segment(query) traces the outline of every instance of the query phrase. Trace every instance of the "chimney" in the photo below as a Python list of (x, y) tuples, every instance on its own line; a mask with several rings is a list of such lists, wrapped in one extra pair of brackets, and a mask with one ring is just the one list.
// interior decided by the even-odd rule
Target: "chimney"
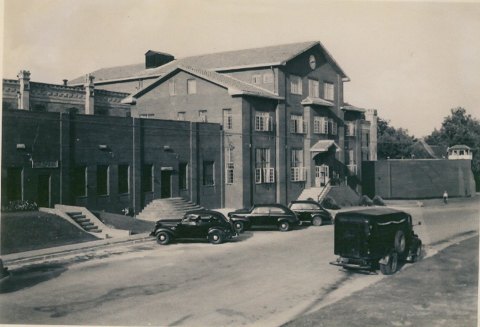
[(63, 79), (63, 86), (67, 86), (68, 84), (68, 80), (67, 79)]
[(85, 114), (88, 115), (94, 115), (94, 82), (93, 82), (95, 77), (91, 74), (87, 74), (85, 77), (85, 81), (84, 85), (85, 91)]
[(367, 109), (365, 116), (366, 120), (370, 122), (370, 128), (369, 135), (370, 133), (369, 152), (369, 157), (371, 161), (376, 161), (377, 159), (377, 129), (378, 121), (377, 110), (375, 109)]
[(29, 96), (30, 88), (30, 72), (26, 70), (21, 70), (18, 74), (17, 76), (19, 80), (20, 84), (20, 88), (18, 96), (18, 109), (25, 110), (30, 110)]
[(167, 64), (175, 59), (173, 55), (167, 53), (157, 52), (159, 51), (148, 50), (145, 54), (145, 69), (154, 68)]

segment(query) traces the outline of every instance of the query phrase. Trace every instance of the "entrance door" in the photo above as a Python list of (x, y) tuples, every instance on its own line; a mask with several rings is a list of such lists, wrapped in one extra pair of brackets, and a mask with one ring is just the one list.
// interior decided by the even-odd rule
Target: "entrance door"
[(161, 171), (161, 193), (160, 197), (163, 198), (170, 198), (171, 196), (171, 171)]
[(329, 166), (325, 165), (320, 165), (322, 166), (315, 166), (315, 186), (318, 187), (322, 187), (326, 185), (329, 181)]
[(11, 201), (22, 200), (22, 168), (8, 168), (7, 171), (7, 201)]
[(37, 193), (38, 200), (37, 201), (39, 207), (50, 207), (51, 205), (51, 179), (50, 174), (43, 174), (38, 176)]

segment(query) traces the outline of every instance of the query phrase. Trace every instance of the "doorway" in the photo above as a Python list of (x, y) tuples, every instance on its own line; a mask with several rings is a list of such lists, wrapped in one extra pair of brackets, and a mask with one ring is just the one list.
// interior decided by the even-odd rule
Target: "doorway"
[(23, 199), (23, 168), (12, 167), (7, 169), (7, 201), (14, 201)]
[(37, 203), (39, 207), (51, 207), (51, 178), (50, 174), (42, 174), (38, 176), (37, 193)]
[(329, 177), (329, 166), (323, 164), (319, 166), (315, 166), (315, 187), (322, 187), (328, 184), (330, 178)]
[(162, 170), (161, 173), (161, 192), (160, 197), (163, 198), (170, 198), (171, 196), (171, 178), (172, 172), (169, 170)]

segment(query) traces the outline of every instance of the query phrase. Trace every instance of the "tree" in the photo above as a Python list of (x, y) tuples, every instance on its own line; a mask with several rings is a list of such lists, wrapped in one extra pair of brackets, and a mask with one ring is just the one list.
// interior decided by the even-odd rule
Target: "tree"
[(399, 128), (395, 128), (389, 125), (390, 122), (379, 117), (378, 119), (377, 136), (377, 155), (379, 159), (393, 159), (410, 158), (413, 144), (415, 140), (414, 137), (409, 135), (407, 129)]
[(460, 107), (451, 109), (451, 116), (445, 117), (440, 130), (435, 129), (426, 139), (426, 143), (434, 145), (441, 145), (449, 147), (455, 145), (467, 145), (473, 150), (472, 169), (476, 183), (477, 190), (480, 190), (480, 121), (469, 114), (467, 114), (466, 109)]

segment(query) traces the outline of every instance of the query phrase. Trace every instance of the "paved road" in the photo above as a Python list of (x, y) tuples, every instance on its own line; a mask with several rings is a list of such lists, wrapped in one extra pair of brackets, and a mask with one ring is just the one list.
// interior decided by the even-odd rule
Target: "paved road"
[[(127, 247), (130, 252), (74, 263), (53, 263), (40, 266), (26, 267), (12, 271), (12, 276), (0, 299), (0, 323), (33, 324), (128, 325), (177, 325), (198, 326), (219, 325), (240, 326), (244, 325), (277, 326), (297, 316), (318, 308), (325, 304), (383, 278), (379, 275), (346, 274), (327, 262), (333, 260), (333, 226), (304, 228), (286, 233), (275, 231), (246, 232), (236, 242), (217, 245), (192, 243), (161, 246), (151, 243)], [(413, 208), (414, 218), (422, 220), (422, 225), (417, 227), (419, 233), (428, 243), (437, 244), (444, 239), (469, 231), (478, 231), (478, 211), (476, 206), (451, 207), (447, 210), (431, 208)], [(453, 225), (449, 220), (452, 215), (456, 220)]]

